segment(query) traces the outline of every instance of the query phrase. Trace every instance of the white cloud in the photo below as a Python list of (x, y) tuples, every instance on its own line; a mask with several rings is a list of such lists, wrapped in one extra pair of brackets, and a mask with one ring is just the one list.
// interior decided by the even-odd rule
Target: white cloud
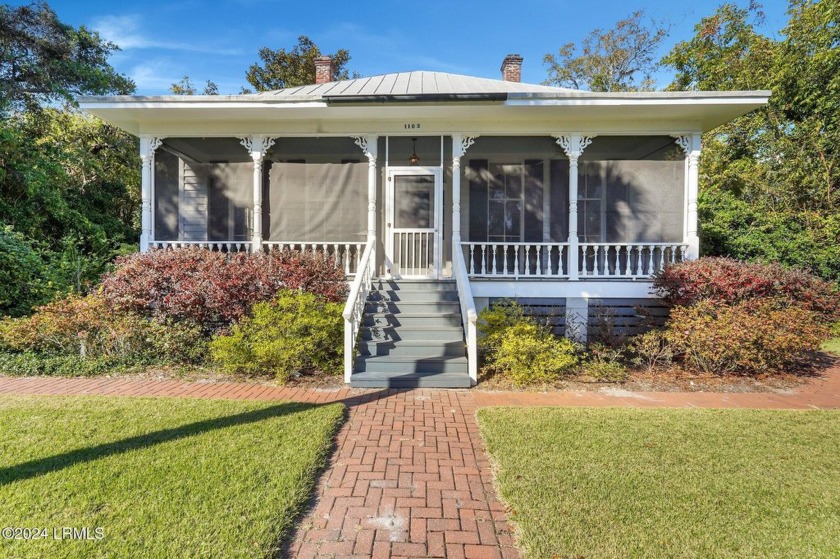
[(130, 78), (135, 82), (138, 90), (147, 91), (155, 91), (161, 93), (168, 93), (171, 84), (178, 82), (184, 75), (170, 60), (164, 58), (148, 60), (132, 67), (128, 73)]
[(164, 41), (153, 38), (142, 31), (142, 21), (140, 15), (134, 14), (121, 16), (109, 15), (98, 18), (94, 20), (91, 27), (105, 39), (117, 45), (123, 50), (138, 49), (152, 49), (171, 50), (204, 53), (211, 53), (219, 55), (239, 55), (243, 53), (238, 49), (225, 49), (212, 46), (189, 43)]

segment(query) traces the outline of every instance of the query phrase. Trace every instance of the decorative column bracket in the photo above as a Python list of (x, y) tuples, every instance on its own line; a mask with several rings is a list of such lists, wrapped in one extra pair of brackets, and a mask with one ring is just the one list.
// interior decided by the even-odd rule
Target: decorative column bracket
[(162, 144), (163, 138), (143, 135), (140, 139), (140, 155), (142, 163), (141, 174), (141, 229), (140, 248), (141, 252), (147, 252), (153, 240), (153, 208), (154, 186), (154, 153)]
[(686, 187), (686, 211), (685, 215), (686, 225), (686, 237), (685, 241), (688, 246), (688, 253), (685, 258), (694, 259), (699, 257), (698, 199), (699, 181), (699, 159), (702, 147), (702, 137), (700, 133), (693, 133), (684, 135), (674, 135), (675, 142), (680, 146), (686, 156), (687, 164)]
[(452, 134), (453, 144), (453, 158), (457, 158), (459, 159), (465, 155), (467, 150), (474, 144), (479, 135), (467, 136), (459, 134)]
[(252, 244), (251, 248), (252, 252), (260, 252), (262, 249), (263, 238), (262, 237), (262, 221), (263, 211), (262, 207), (263, 197), (263, 180), (262, 164), (267, 151), (275, 144), (275, 139), (269, 136), (255, 135), (253, 136), (240, 138), (240, 143), (249, 153), (253, 161), (253, 195)]
[(268, 136), (252, 136), (240, 138), (240, 142), (248, 151), (253, 159), (259, 158), (261, 161), (265, 154), (275, 143), (275, 139)]
[(377, 169), (378, 141), (378, 136), (374, 135), (369, 135), (365, 136), (353, 136), (354, 142), (361, 149), (368, 160), (369, 165), (368, 170), (368, 209), (367, 232), (367, 242), (374, 242), (374, 246), (371, 257), (374, 264), (375, 269), (377, 269), (377, 262), (375, 242), (376, 242), (376, 217)]
[(590, 136), (585, 136), (578, 134), (573, 134), (571, 135), (555, 135), (556, 143), (562, 148), (564, 152), (570, 159), (574, 158), (576, 160), (581, 156), (583, 152), (592, 142), (594, 135)]
[(562, 149), (569, 159), (569, 217), (568, 222), (569, 226), (568, 239), (568, 275), (570, 280), (575, 281), (579, 279), (579, 250), (578, 227), (578, 159), (590, 144), (595, 136), (585, 136), (578, 133), (567, 135), (555, 135), (556, 142)]

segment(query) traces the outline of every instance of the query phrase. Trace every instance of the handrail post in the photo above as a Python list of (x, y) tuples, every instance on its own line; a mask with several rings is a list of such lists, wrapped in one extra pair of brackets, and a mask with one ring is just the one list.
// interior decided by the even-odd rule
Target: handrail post
[(354, 361), (354, 352), (363, 314), (364, 306), (371, 286), (375, 264), (373, 260), (375, 240), (371, 240), (367, 242), (355, 277), (352, 283), (349, 295), (342, 314), (344, 321), (344, 377), (345, 383), (349, 383), (352, 377)]

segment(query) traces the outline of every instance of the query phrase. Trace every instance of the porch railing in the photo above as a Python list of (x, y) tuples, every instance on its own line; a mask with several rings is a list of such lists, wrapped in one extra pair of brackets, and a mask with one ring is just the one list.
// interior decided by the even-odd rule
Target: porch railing
[(473, 384), (477, 384), (478, 368), (477, 331), (477, 314), (469, 280), (467, 268), (462, 251), (455, 250), (452, 264), (453, 276), (456, 281), (461, 311), (466, 344), (468, 363), (468, 371)]
[(150, 241), (150, 247), (156, 249), (168, 249), (194, 247), (202, 248), (214, 251), (225, 252), (246, 252), (251, 250), (251, 241)]
[(513, 242), (505, 243), (483, 242), (464, 242), (461, 246), (466, 254), (469, 277), (511, 277), (568, 278), (568, 243), (541, 243)]
[(365, 243), (357, 242), (325, 242), (281, 241), (262, 241), (266, 250), (296, 250), (304, 252), (321, 252), (334, 257), (337, 267), (342, 268), (346, 276), (354, 276), (359, 269), (365, 247)]
[[(565, 279), (571, 276), (569, 266), (570, 247), (568, 243), (526, 243), (462, 242), (463, 255), (467, 263), (467, 273), (470, 278), (541, 278)], [(577, 277), (582, 278), (623, 278), (630, 279), (649, 278), (668, 265), (684, 261), (687, 257), (688, 245), (681, 243), (579, 243), (577, 251)]]
[(355, 346), (357, 341), (359, 329), (362, 323), (366, 299), (370, 291), (375, 270), (374, 253), (374, 241), (369, 241), (366, 245), (363, 253), (359, 261), (358, 270), (351, 285), (348, 299), (343, 312), (344, 324), (344, 376), (346, 384), (350, 382), (353, 371)]
[(679, 243), (579, 243), (579, 277), (614, 278), (649, 278), (668, 265), (684, 261), (687, 255), (688, 245)]

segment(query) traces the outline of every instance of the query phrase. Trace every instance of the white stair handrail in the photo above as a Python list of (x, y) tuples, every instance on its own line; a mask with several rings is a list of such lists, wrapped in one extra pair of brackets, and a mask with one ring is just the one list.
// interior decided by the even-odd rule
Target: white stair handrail
[(371, 288), (375, 265), (373, 261), (374, 247), (374, 240), (369, 240), (366, 245), (364, 252), (359, 262), (357, 272), (351, 285), (348, 299), (343, 312), (345, 337), (344, 344), (344, 377), (345, 383), (349, 383), (353, 372), (354, 358), (354, 352), (359, 330), (363, 317), (365, 304)]
[(468, 276), (462, 247), (455, 243), (453, 253), (453, 276), (456, 281), (463, 322), (466, 344), (469, 375), (473, 384), (477, 384), (478, 372), (477, 331), (477, 314)]

